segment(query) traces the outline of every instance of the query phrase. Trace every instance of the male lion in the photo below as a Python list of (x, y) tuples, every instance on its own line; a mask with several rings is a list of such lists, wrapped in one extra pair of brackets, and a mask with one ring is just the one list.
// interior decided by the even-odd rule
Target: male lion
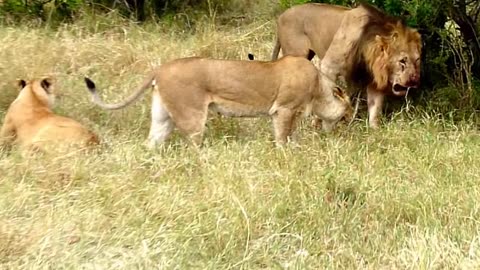
[(369, 125), (374, 128), (379, 127), (379, 116), (386, 93), (398, 96), (405, 96), (410, 88), (418, 88), (420, 81), (421, 36), (416, 30), (408, 27), (400, 20), (389, 16), (372, 6), (363, 3), (354, 9), (324, 4), (305, 4), (292, 7), (278, 17), (277, 41), (272, 56), (272, 60), (277, 59), (281, 47), (283, 55), (290, 55), (304, 57), (311, 60), (316, 54), (321, 60), (322, 85), (324, 89), (332, 89), (338, 82), (356, 86), (367, 89), (369, 117)]
[(19, 95), (12, 103), (7, 111), (3, 125), (0, 131), (0, 143), (7, 144), (14, 142), (22, 148), (26, 150), (41, 150), (45, 151), (74, 149), (72, 148), (81, 149), (92, 144), (96, 144), (99, 142), (97, 136), (79, 123), (72, 119), (54, 114), (51, 109), (55, 99), (53, 78), (48, 77), (41, 79), (37, 79), (29, 81), (19, 80), (18, 85), (21, 89)]
[(311, 62), (303, 58), (289, 56), (273, 62), (229, 60), (218, 60), (195, 57), (178, 59), (162, 65), (155, 70), (145, 79), (140, 88), (124, 101), (117, 104), (103, 104), (96, 91), (95, 85), (90, 79), (85, 78), (86, 84), (93, 97), (93, 102), (106, 109), (119, 109), (127, 106), (140, 97), (149, 87), (153, 86), (152, 108), (151, 113), (152, 119), (148, 147), (154, 147), (156, 143), (161, 143), (166, 140), (176, 126), (181, 132), (189, 137), (195, 145), (201, 145), (209, 108), (226, 116), (251, 117), (262, 115), (272, 116), (276, 143), (280, 145), (284, 144), (294, 128), (295, 114), (305, 107), (311, 108), (314, 113), (324, 120), (324, 129), (329, 130), (346, 114), (351, 114), (351, 108), (349, 98), (342, 91), (322, 91), (319, 87), (320, 82), (318, 71)]

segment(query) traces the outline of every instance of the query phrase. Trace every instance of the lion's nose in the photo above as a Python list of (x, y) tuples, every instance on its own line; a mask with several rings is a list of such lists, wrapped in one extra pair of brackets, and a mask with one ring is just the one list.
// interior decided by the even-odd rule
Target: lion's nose
[(420, 83), (420, 76), (416, 74), (412, 74), (410, 77), (408, 84), (408, 86), (413, 87), (417, 87)]

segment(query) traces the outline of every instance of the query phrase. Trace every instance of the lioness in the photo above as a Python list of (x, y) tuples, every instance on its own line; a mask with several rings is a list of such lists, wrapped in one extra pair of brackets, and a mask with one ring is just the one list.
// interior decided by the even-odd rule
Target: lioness
[(52, 78), (48, 77), (40, 79), (35, 79), (27, 82), (24, 80), (18, 80), (18, 86), (21, 90), (18, 96), (8, 108), (0, 133), (0, 143), (5, 144), (15, 143), (25, 150), (43, 150), (52, 151), (65, 150), (75, 148), (83, 148), (89, 145), (99, 143), (98, 137), (75, 120), (54, 114), (51, 109), (54, 103), (55, 98), (54, 89), (54, 82)]
[(93, 97), (93, 102), (105, 109), (120, 109), (132, 103), (152, 85), (154, 89), (152, 100), (152, 119), (148, 145), (152, 147), (166, 140), (175, 126), (192, 140), (195, 145), (201, 145), (209, 108), (226, 116), (251, 117), (262, 115), (272, 116), (276, 143), (280, 145), (284, 144), (294, 128), (294, 122), (297, 112), (306, 106), (311, 106), (313, 112), (324, 120), (324, 130), (331, 130), (337, 122), (346, 114), (351, 113), (351, 105), (348, 97), (342, 91), (322, 91), (319, 85), (319, 76), (318, 71), (311, 62), (303, 58), (289, 56), (273, 62), (229, 60), (218, 60), (195, 57), (178, 59), (162, 65), (151, 73), (144, 81), (139, 89), (124, 101), (118, 104), (104, 104), (98, 95), (94, 84), (90, 79), (85, 78), (86, 84)]
[(277, 41), (272, 56), (272, 60), (277, 59), (280, 49), (284, 55), (290, 55), (304, 57), (311, 60), (316, 54), (321, 60), (322, 83), (323, 89), (332, 89), (338, 83), (367, 88), (369, 119), (370, 126), (374, 128), (379, 127), (379, 116), (386, 93), (404, 97), (410, 88), (417, 88), (420, 83), (421, 36), (416, 30), (408, 27), (400, 20), (389, 16), (369, 4), (362, 4), (353, 9), (325, 4), (305, 4), (292, 7), (279, 16), (277, 23)]

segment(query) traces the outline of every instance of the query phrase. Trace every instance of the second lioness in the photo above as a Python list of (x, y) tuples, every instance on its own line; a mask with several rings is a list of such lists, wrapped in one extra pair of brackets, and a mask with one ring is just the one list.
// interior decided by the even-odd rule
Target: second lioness
[(312, 111), (324, 121), (324, 129), (329, 130), (346, 114), (350, 114), (351, 110), (350, 100), (342, 91), (328, 92), (320, 90), (319, 73), (313, 64), (305, 58), (287, 56), (279, 60), (270, 62), (252, 61), (218, 60), (195, 57), (178, 59), (162, 65), (152, 72), (144, 81), (140, 88), (124, 101), (117, 104), (105, 104), (99, 97), (96, 91), (95, 85), (89, 78), (85, 79), (88, 88), (93, 96), (93, 102), (106, 109), (119, 109), (127, 106), (140, 97), (149, 87), (153, 87), (152, 108), (152, 119), (149, 137), (149, 147), (166, 140), (176, 126), (181, 132), (190, 137), (195, 144), (201, 145), (209, 108), (227, 116), (248, 117), (263, 115), (270, 115), (273, 119), (273, 123), (276, 143), (280, 145), (286, 142), (288, 136), (292, 134), (296, 114), (305, 107), (311, 107)]

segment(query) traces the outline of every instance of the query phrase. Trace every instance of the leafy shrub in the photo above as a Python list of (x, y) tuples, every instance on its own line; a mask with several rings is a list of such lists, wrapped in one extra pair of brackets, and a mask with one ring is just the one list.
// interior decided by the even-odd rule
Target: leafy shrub
[(4, 20), (13, 21), (23, 21), (26, 19), (39, 19), (43, 21), (64, 21), (73, 19), (73, 14), (81, 8), (85, 1), (79, 0), (15, 0), (4, 0), (0, 5), (0, 14)]

